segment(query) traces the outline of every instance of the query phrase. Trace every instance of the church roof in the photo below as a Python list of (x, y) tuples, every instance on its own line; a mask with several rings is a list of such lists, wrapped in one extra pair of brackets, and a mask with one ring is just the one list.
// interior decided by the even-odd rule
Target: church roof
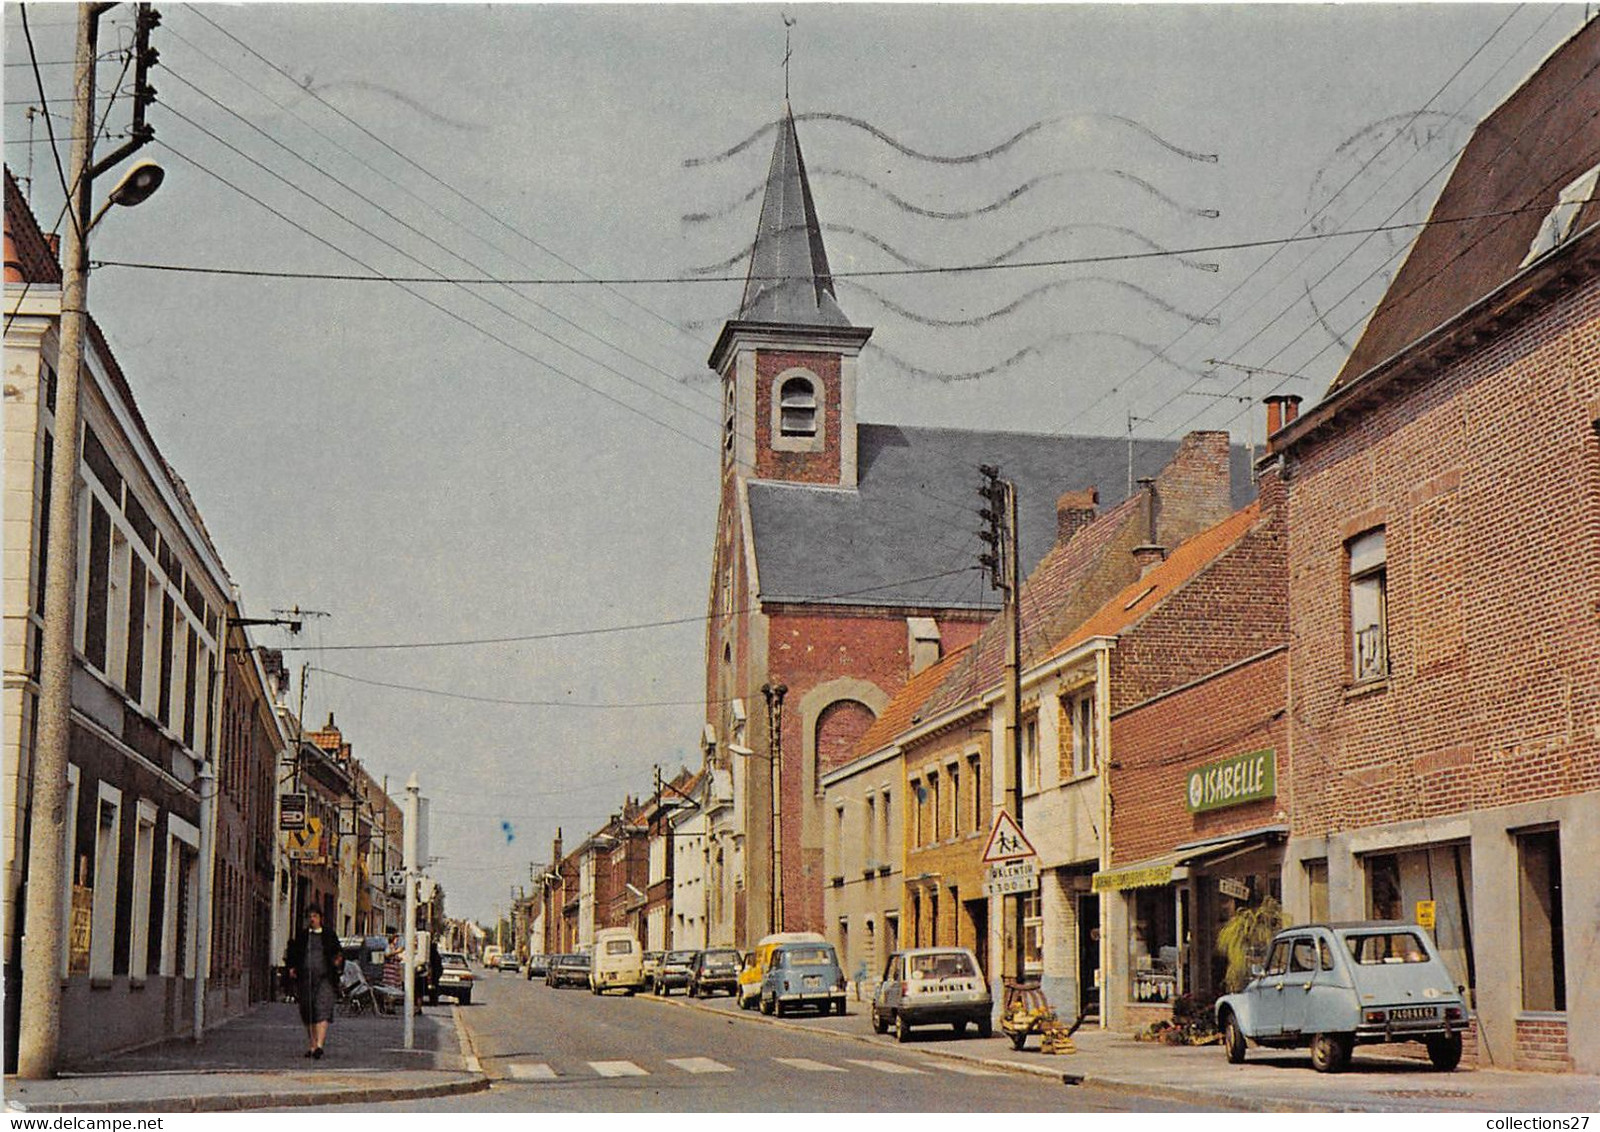
[(835, 299), (833, 282), (790, 108), (786, 102), (778, 129), (746, 285), (740, 307), (738, 321), (816, 326), (850, 326)]
[(1582, 176), (1594, 167), (1600, 144), (1600, 78), (1600, 21), (1587, 23), (1541, 65), (1528, 80), (1477, 127), (1435, 205), (1428, 226), (1422, 230), (1329, 392), (1343, 387), (1473, 305), (1519, 272), (1539, 237), (1548, 240), (1565, 189), (1570, 203), (1559, 218), (1567, 232), (1576, 235), (1600, 220), (1600, 202)]
[[(855, 490), (753, 480), (747, 486), (762, 601), (818, 604), (995, 609), (1001, 600), (975, 569), (966, 575), (949, 573), (978, 563), (979, 464), (993, 464), (1018, 486), (1021, 571), (1029, 575), (1057, 541), (1057, 501), (1066, 491), (1097, 487), (1108, 509), (1126, 497), (1128, 448), (1126, 438), (1035, 435), (1003, 432), (861, 424), (858, 428), (858, 484)], [(1134, 444), (1134, 477), (1156, 476), (1179, 447), (1176, 441), (1137, 440)], [(1254, 496), (1246, 451), (1236, 446), (1231, 453), (1233, 505), (1242, 506)]]

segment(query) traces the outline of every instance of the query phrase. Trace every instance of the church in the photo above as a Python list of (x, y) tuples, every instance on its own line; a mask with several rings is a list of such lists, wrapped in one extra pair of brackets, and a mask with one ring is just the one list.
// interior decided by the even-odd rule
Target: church
[[(1176, 441), (1137, 441), (1130, 449), (1126, 439), (864, 423), (856, 415), (862, 351), (874, 330), (853, 324), (839, 305), (791, 109), (786, 103), (778, 129), (743, 295), (735, 318), (724, 324), (708, 362), (721, 381), (723, 410), (719, 506), (708, 601), (704, 746), (707, 771), (707, 938), (712, 944), (749, 947), (770, 931), (823, 930), (823, 775), (849, 760), (858, 742), (908, 679), (975, 638), (1000, 610), (1000, 596), (978, 579), (981, 466), (992, 466), (1017, 486), (1020, 569), (1026, 577), (1057, 542), (1059, 529), (1120, 501), (1133, 477), (1153, 477), (1180, 447)], [(1246, 452), (1234, 447), (1228, 462), (1235, 507), (1253, 496)]]

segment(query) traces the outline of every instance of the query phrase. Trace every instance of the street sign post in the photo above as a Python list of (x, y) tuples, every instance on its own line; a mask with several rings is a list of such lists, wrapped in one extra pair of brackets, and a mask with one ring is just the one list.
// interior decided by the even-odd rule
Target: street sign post
[(1040, 884), (1037, 853), (1011, 815), (1003, 810), (996, 815), (983, 857), (986, 868), (982, 891), (985, 896), (1018, 894), (1033, 891)]

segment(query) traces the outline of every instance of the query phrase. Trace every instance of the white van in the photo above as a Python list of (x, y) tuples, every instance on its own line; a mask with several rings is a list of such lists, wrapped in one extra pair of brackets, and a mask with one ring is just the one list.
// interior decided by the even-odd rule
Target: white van
[(598, 931), (595, 936), (591, 958), (590, 984), (592, 993), (597, 994), (619, 989), (630, 995), (644, 988), (643, 953), (637, 937), (630, 928), (611, 928)]

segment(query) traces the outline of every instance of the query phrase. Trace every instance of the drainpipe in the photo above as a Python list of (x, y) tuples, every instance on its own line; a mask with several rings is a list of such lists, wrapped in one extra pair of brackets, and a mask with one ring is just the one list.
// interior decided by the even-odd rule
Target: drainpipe
[(217, 817), (217, 780), (211, 761), (201, 763), (198, 780), (200, 808), (199, 817), (199, 889), (197, 903), (198, 931), (196, 945), (192, 1038), (195, 1043), (201, 1041), (204, 1027), (207, 978), (210, 966), (213, 932), (212, 911), (213, 874), (215, 859), (215, 825)]
[[(1112, 803), (1109, 777), (1111, 762), (1110, 727), (1110, 650), (1103, 644), (1096, 652), (1096, 723), (1100, 756), (1099, 777), (1101, 810), (1099, 870), (1103, 872), (1109, 869), (1111, 860), (1111, 819)], [(1110, 947), (1109, 914), (1109, 892), (1098, 901), (1099, 927), (1099, 964), (1100, 976), (1099, 1001), (1099, 1028), (1109, 1029)]]

